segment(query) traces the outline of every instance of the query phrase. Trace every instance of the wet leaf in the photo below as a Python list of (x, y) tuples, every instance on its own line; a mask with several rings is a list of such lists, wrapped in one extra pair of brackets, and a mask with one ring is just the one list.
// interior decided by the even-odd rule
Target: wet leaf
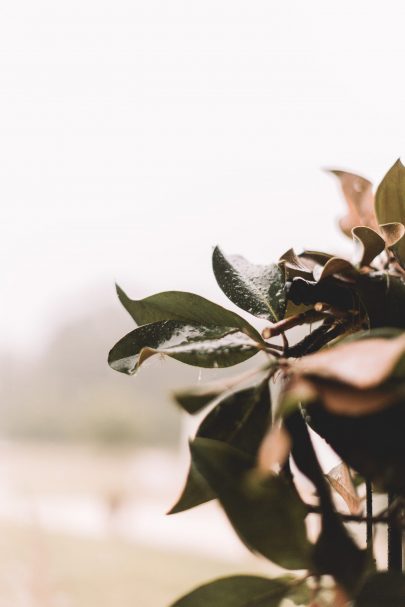
[(405, 575), (398, 572), (378, 572), (368, 578), (359, 593), (355, 601), (354, 607), (404, 607), (405, 601)]
[(241, 256), (225, 256), (217, 246), (213, 253), (213, 268), (216, 279), (220, 287), (230, 300), (239, 307), (257, 317), (276, 322), (283, 318), (286, 306), (286, 300), (284, 287), (285, 283), (284, 269), (277, 264), (267, 265), (253, 265)]
[(365, 266), (369, 266), (376, 257), (384, 251), (386, 244), (384, 238), (374, 230), (365, 226), (360, 226), (353, 228), (352, 233), (356, 248), (355, 258), (354, 263), (360, 267)]
[[(197, 430), (196, 437), (214, 439), (229, 444), (250, 456), (254, 457), (271, 421), (271, 400), (268, 380), (247, 388), (235, 392), (224, 397), (205, 418)], [(185, 486), (180, 497), (169, 513), (177, 513), (196, 506), (214, 498), (215, 494), (199, 471), (192, 458), (191, 464)]]
[(286, 578), (279, 578), (271, 579), (255, 576), (242, 575), (219, 579), (199, 587), (189, 594), (175, 602), (171, 607), (278, 607), (282, 601), (288, 594), (292, 586), (291, 581)]
[(237, 328), (259, 342), (263, 341), (259, 332), (244, 319), (236, 313), (193, 293), (178, 291), (169, 291), (158, 293), (140, 300), (131, 300), (121, 288), (117, 285), (117, 293), (120, 301), (125, 308), (138, 325), (148, 324), (168, 320), (176, 320), (181, 322), (208, 326), (213, 325), (220, 327), (232, 327)]
[(171, 320), (157, 322), (141, 326), (128, 334), (115, 345), (110, 352), (108, 362), (113, 369), (130, 375), (134, 374), (139, 367), (146, 359), (155, 354), (163, 354), (187, 364), (203, 367), (225, 367), (234, 365), (244, 361), (253, 356), (258, 351), (254, 342), (246, 335), (230, 327), (206, 326)]
[(378, 227), (374, 209), (374, 198), (372, 190), (372, 183), (368, 180), (356, 174), (350, 172), (333, 169), (327, 171), (336, 176), (339, 180), (342, 191), (348, 207), (348, 214), (341, 219), (339, 223), (341, 230), (349, 237), (351, 237), (351, 230), (355, 227), (360, 225), (369, 227), (376, 230)]
[(229, 519), (240, 538), (250, 549), (261, 554), (278, 565), (288, 569), (305, 569), (309, 567), (311, 546), (307, 540), (305, 524), (306, 508), (291, 485), (281, 477), (273, 476), (259, 479), (248, 473), (253, 460), (234, 448), (217, 441), (198, 438), (191, 445), (194, 461), (217, 495)]
[[(405, 224), (405, 168), (399, 159), (398, 159), (385, 176), (379, 186), (376, 193), (375, 208), (379, 223), (384, 224), (392, 222), (397, 222)], [(401, 239), (396, 248), (396, 252), (400, 263), (404, 268), (405, 258), (405, 239)]]

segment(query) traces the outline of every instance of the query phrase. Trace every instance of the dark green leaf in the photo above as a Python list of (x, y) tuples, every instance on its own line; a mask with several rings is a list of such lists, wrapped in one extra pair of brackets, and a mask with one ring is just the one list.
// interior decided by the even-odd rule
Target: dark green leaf
[(155, 354), (162, 354), (167, 355), (187, 364), (203, 367), (225, 367), (234, 365), (244, 361), (253, 356), (258, 351), (255, 343), (246, 335), (231, 327), (206, 326), (170, 320), (157, 322), (141, 326), (128, 334), (115, 345), (110, 352), (108, 362), (113, 369), (128, 374), (134, 374), (139, 367), (146, 359)]
[(171, 607), (278, 607), (283, 599), (287, 596), (291, 586), (291, 581), (286, 578), (281, 578), (271, 579), (255, 576), (242, 575), (219, 579), (199, 587), (189, 594), (176, 601)]
[[(271, 420), (271, 405), (269, 385), (267, 378), (265, 381), (225, 396), (206, 417), (198, 428), (197, 437), (213, 439), (226, 443), (250, 455), (255, 456)], [(214, 498), (215, 494), (192, 460), (186, 483), (183, 491), (175, 506), (171, 509), (170, 514), (177, 513), (201, 504)]]
[(331, 575), (351, 593), (355, 592), (361, 582), (362, 575), (366, 568), (367, 564), (367, 555), (366, 551), (360, 549), (355, 543), (342, 523), (336, 517), (328, 516), (324, 516), (322, 520), (322, 529), (314, 548), (313, 557), (318, 573), (322, 575)]
[(213, 253), (213, 268), (216, 279), (222, 290), (233, 303), (257, 317), (276, 322), (283, 318), (286, 306), (285, 285), (285, 277), (283, 268), (278, 264), (267, 265), (253, 265), (241, 256), (225, 256), (217, 246)]
[(238, 375), (224, 378), (210, 382), (196, 384), (186, 389), (175, 392), (173, 396), (177, 403), (186, 411), (190, 414), (198, 413), (202, 409), (226, 393), (238, 386), (244, 386), (248, 383), (257, 382), (267, 376), (269, 376), (269, 372), (274, 363), (271, 362), (256, 370), (252, 375), (252, 370), (250, 370)]
[[(405, 168), (399, 159), (398, 159), (385, 176), (379, 186), (376, 193), (375, 207), (378, 220), (380, 224), (384, 224), (392, 222), (397, 222), (405, 224)], [(403, 268), (405, 263), (405, 240), (403, 237), (395, 248), (399, 260)]]
[(213, 325), (220, 327), (235, 327), (259, 342), (263, 341), (258, 331), (239, 315), (219, 305), (193, 293), (178, 291), (170, 291), (158, 293), (140, 300), (131, 300), (117, 284), (117, 294), (122, 304), (138, 325), (142, 325), (167, 320), (176, 320), (181, 322), (208, 326)]
[(360, 276), (356, 282), (355, 289), (360, 299), (368, 318), (370, 328), (387, 327), (395, 327), (405, 329), (405, 281), (400, 277), (389, 274), (385, 272), (377, 272)]
[(399, 403), (390, 406), (376, 413), (360, 416), (338, 415), (330, 412), (319, 404), (308, 405), (307, 409), (311, 427), (327, 441), (346, 463), (363, 476), (371, 480), (383, 491), (391, 490), (405, 496), (405, 471), (403, 463), (405, 459), (405, 409), (402, 396)]
[(355, 601), (355, 607), (404, 607), (405, 603), (405, 575), (398, 572), (380, 572), (369, 577), (360, 591)]
[(306, 536), (305, 517), (307, 513), (306, 508), (291, 485), (281, 477), (271, 476), (259, 479), (248, 473), (252, 465), (252, 459), (240, 451), (223, 443), (209, 439), (197, 438), (191, 445), (192, 454), (196, 465), (217, 495), (229, 519), (242, 541), (252, 550), (261, 554), (275, 563), (288, 569), (307, 569), (310, 565), (310, 545)]

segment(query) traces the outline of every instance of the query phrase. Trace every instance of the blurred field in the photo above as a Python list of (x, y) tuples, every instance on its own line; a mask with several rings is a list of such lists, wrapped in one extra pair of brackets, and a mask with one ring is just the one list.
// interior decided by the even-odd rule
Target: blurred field
[(157, 449), (112, 448), (61, 444), (0, 442), (0, 607), (167, 607), (174, 599), (199, 584), (219, 576), (237, 573), (270, 571), (272, 567), (252, 557), (235, 537), (219, 508), (214, 503), (168, 518), (165, 513), (181, 488), (186, 460), (179, 454)]
[(165, 607), (176, 597), (188, 590), (193, 586), (216, 576), (236, 572), (235, 567), (230, 564), (189, 555), (184, 555), (138, 547), (122, 539), (92, 539), (44, 532), (33, 526), (20, 526), (2, 523), (0, 527), (0, 607)]

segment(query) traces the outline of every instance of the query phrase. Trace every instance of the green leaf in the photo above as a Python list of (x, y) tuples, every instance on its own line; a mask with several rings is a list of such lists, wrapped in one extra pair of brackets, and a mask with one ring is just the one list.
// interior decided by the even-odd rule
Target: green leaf
[(271, 579), (255, 576), (243, 575), (219, 579), (199, 587), (189, 594), (176, 601), (171, 607), (278, 607), (284, 598), (288, 595), (291, 585), (291, 581), (286, 578), (279, 578)]
[[(405, 224), (405, 168), (399, 159), (398, 159), (385, 176), (377, 189), (375, 203), (376, 214), (380, 224), (384, 224), (392, 222), (397, 222)], [(405, 240), (403, 237), (395, 247), (398, 260), (404, 268), (405, 262)]]
[(276, 361), (271, 361), (253, 371), (251, 369), (235, 376), (227, 377), (205, 383), (199, 383), (182, 390), (175, 392), (173, 396), (177, 403), (189, 414), (195, 414), (214, 401), (218, 401), (218, 397), (228, 396), (229, 392), (235, 388), (239, 387), (243, 387), (253, 382), (257, 383), (275, 372), (278, 367)]
[(231, 327), (223, 327), (195, 325), (173, 320), (169, 320), (143, 325), (123, 337), (112, 349), (109, 354), (108, 362), (113, 369), (132, 376), (146, 359), (155, 354), (163, 354), (187, 364), (203, 367), (225, 367), (234, 365), (244, 361), (256, 354), (258, 350), (256, 344), (246, 335)]
[(405, 575), (398, 572), (380, 572), (369, 577), (360, 591), (355, 601), (355, 607), (404, 607), (405, 601)]
[(278, 264), (266, 265), (253, 265), (241, 256), (225, 256), (217, 246), (213, 253), (213, 268), (216, 279), (220, 287), (230, 300), (239, 307), (257, 317), (276, 322), (283, 318), (286, 306), (285, 285), (285, 276), (283, 268)]
[(237, 328), (259, 342), (263, 341), (258, 331), (239, 315), (219, 305), (193, 293), (178, 291), (170, 291), (158, 293), (140, 300), (131, 300), (120, 287), (116, 285), (117, 293), (121, 303), (138, 325), (148, 324), (168, 320), (176, 320), (181, 322), (208, 326), (213, 325), (220, 327), (232, 327)]
[(281, 477), (271, 476), (259, 480), (249, 472), (253, 460), (243, 452), (221, 442), (197, 437), (191, 445), (192, 454), (196, 465), (217, 495), (229, 519), (240, 538), (250, 549), (261, 554), (278, 565), (288, 569), (305, 569), (309, 567), (311, 546), (306, 536), (305, 517), (308, 511), (291, 485)]
[[(265, 381), (225, 396), (205, 418), (197, 430), (196, 437), (214, 439), (229, 444), (251, 456), (255, 456), (271, 421), (271, 404), (269, 384), (267, 378)], [(192, 460), (184, 489), (179, 499), (168, 514), (177, 513), (196, 506), (214, 498), (215, 494)]]

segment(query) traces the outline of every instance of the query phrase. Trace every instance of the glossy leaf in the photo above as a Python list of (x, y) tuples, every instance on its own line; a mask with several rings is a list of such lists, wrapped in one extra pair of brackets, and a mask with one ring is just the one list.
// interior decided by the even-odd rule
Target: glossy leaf
[[(399, 159), (398, 159), (385, 176), (379, 186), (376, 193), (375, 208), (379, 223), (384, 224), (391, 222), (397, 222), (405, 224), (405, 168)], [(405, 239), (401, 239), (396, 248), (397, 256), (403, 268), (405, 263)]]
[(378, 572), (368, 578), (359, 593), (355, 601), (354, 607), (404, 607), (405, 601), (405, 575), (398, 572)]
[[(271, 418), (271, 404), (269, 384), (267, 378), (265, 381), (225, 396), (206, 417), (197, 430), (196, 437), (214, 439), (228, 444), (251, 456), (255, 456), (262, 440), (267, 431)], [(197, 467), (192, 459), (185, 487), (179, 499), (170, 512), (171, 514), (183, 511), (196, 506), (212, 499), (216, 495), (200, 473)]]
[(230, 300), (239, 307), (257, 317), (276, 322), (283, 318), (286, 306), (286, 300), (284, 288), (285, 282), (284, 269), (277, 264), (265, 266), (252, 264), (240, 256), (225, 256), (217, 246), (213, 253), (213, 268), (216, 279), (220, 287)]
[(313, 265), (310, 261), (308, 264), (305, 259), (298, 257), (293, 249), (289, 249), (279, 258), (279, 263), (284, 265), (288, 279), (292, 279), (298, 276), (302, 277), (308, 280), (313, 280), (313, 275), (312, 271), (313, 269)]
[(122, 304), (138, 325), (148, 324), (168, 320), (177, 320), (185, 323), (205, 325), (205, 326), (214, 325), (220, 327), (232, 327), (237, 328), (259, 342), (263, 341), (257, 330), (244, 319), (236, 313), (193, 293), (178, 291), (170, 291), (158, 293), (140, 300), (131, 300), (117, 284), (117, 294)]
[(288, 569), (307, 569), (310, 565), (311, 546), (307, 540), (305, 522), (306, 508), (291, 485), (281, 477), (271, 476), (264, 479), (258, 479), (248, 473), (253, 461), (242, 452), (220, 442), (207, 439), (197, 438), (191, 445), (194, 461), (217, 495), (229, 519), (240, 538), (250, 549), (261, 554), (278, 565)]
[(278, 607), (289, 592), (292, 587), (291, 581), (286, 578), (279, 578), (271, 579), (255, 576), (242, 575), (219, 579), (199, 587), (189, 594), (181, 598), (172, 605), (172, 607)]
[(143, 325), (128, 334), (115, 345), (110, 352), (108, 362), (113, 369), (130, 375), (134, 374), (139, 367), (146, 359), (155, 354), (164, 354), (187, 364), (203, 367), (225, 367), (234, 365), (244, 361), (253, 356), (258, 351), (254, 342), (246, 335), (230, 327), (206, 326), (170, 320)]
[(352, 479), (349, 467), (343, 462), (333, 467), (326, 475), (326, 477), (335, 491), (340, 495), (345, 502), (351, 514), (359, 514), (363, 511), (362, 504), (362, 500), (358, 495)]

